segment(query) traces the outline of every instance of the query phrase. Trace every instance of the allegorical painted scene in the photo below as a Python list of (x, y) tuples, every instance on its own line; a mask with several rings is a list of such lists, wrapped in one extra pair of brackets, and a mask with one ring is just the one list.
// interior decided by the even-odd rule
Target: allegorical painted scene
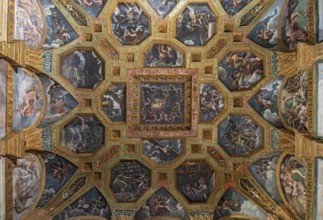
[(21, 68), (17, 68), (14, 72), (14, 89), (13, 112), (13, 129), (17, 131), (21, 130), (34, 124), (37, 120), (39, 118), (43, 103), (41, 93), (40, 87), (36, 78), (29, 75)]
[(279, 116), (278, 109), (278, 94), (284, 77), (285, 76), (281, 75), (272, 80), (266, 85), (259, 90), (248, 102), (251, 107), (256, 111), (265, 119), (274, 126), (278, 128), (283, 128), (284, 126)]
[(260, 149), (263, 145), (263, 129), (257, 125), (253, 119), (248, 116), (244, 115), (235, 115), (231, 114), (220, 124), (218, 132), (219, 136), (218, 142), (222, 149), (226, 151), (229, 155), (234, 156), (246, 156)]
[(41, 81), (44, 90), (46, 106), (45, 111), (43, 117), (38, 126), (38, 127), (43, 128), (49, 126), (59, 120), (65, 115), (69, 113), (78, 103), (72, 95), (64, 89), (61, 85), (54, 81), (45, 74), (38, 75)]
[(111, 174), (110, 187), (115, 197), (118, 202), (132, 202), (136, 201), (147, 191), (150, 186), (150, 170), (145, 166), (139, 162), (135, 160), (125, 160), (127, 161), (122, 161), (116, 166), (112, 169)]
[(281, 111), (284, 119), (288, 126), (292, 127), (299, 131), (303, 131), (307, 130), (308, 117), (307, 114), (308, 89), (308, 77), (306, 71), (300, 71), (299, 73), (289, 78), (284, 86), (282, 94), (281, 106)]
[(39, 191), (42, 177), (42, 167), (38, 158), (33, 154), (28, 153), (21, 159), (17, 159), (16, 165), (13, 167), (12, 174), (12, 179), (13, 183), (12, 187), (13, 191), (13, 220), (20, 220), (22, 215), (30, 208), (33, 206)]
[(316, 172), (315, 177), (316, 181), (315, 184), (315, 188), (314, 199), (315, 203), (313, 214), (313, 219), (319, 220), (323, 220), (323, 205), (322, 207), (321, 202), (323, 199), (323, 158), (321, 157), (316, 159)]
[(102, 58), (97, 54), (97, 52), (91, 49), (77, 49), (60, 57), (60, 74), (67, 80), (77, 88), (94, 89), (98, 84), (100, 82), (104, 79), (104, 62)]
[(28, 0), (30, 1), (22, 0), (15, 0), (15, 25), (14, 38), (17, 40), (25, 40), (26, 44), (31, 47), (35, 48), (39, 47), (41, 43), (44, 36), (45, 23), (42, 11), (39, 4), (37, 0)]
[[(317, 16), (316, 20), (317, 26), (317, 42), (322, 42), (323, 40), (323, 13), (317, 13), (316, 16)], [(317, 11), (319, 12), (323, 10), (323, 2), (319, 0), (316, 0)]]
[(60, 144), (65, 148), (75, 153), (94, 153), (98, 148), (104, 144), (105, 129), (101, 122), (97, 118), (96, 116), (78, 116), (66, 124), (65, 126), (61, 128), (60, 135)]
[(101, 99), (101, 104), (102, 110), (111, 121), (116, 122), (125, 122), (126, 118), (125, 111), (126, 113), (126, 84), (113, 84), (102, 94)]
[(223, 8), (229, 16), (233, 16), (239, 12), (242, 9), (251, 1), (249, 0), (220, 0), (220, 2)]
[(164, 18), (176, 5), (179, 1), (180, 0), (147, 0), (154, 9), (160, 17)]
[(72, 217), (85, 216), (98, 216), (110, 220), (111, 214), (111, 212), (108, 204), (105, 198), (102, 194), (98, 189), (94, 187), (79, 198), (67, 207), (59, 214), (54, 217), (53, 220), (63, 220), (68, 219)]
[(77, 167), (69, 161), (62, 157), (58, 155), (50, 153), (42, 153), (41, 155), (43, 160), (45, 164), (45, 168), (46, 176), (44, 189), (41, 196), (37, 206), (40, 207), (44, 207), (49, 201), (55, 197), (58, 192), (69, 180), (77, 170)]
[(224, 194), (217, 205), (214, 214), (214, 220), (217, 220), (225, 216), (229, 216), (232, 215), (237, 214), (254, 217), (258, 219), (267, 219), (267, 214), (261, 208), (250, 201), (246, 198), (240, 193), (234, 189), (233, 188), (229, 188)]
[(249, 51), (232, 51), (228, 53), (222, 58), (219, 64), (219, 78), (229, 89), (234, 91), (241, 90), (249, 89), (262, 79), (264, 75), (263, 59), (257, 55)]
[(184, 10), (176, 20), (176, 38), (186, 45), (189, 46), (200, 46), (205, 45), (210, 38), (215, 34), (216, 30), (216, 18), (215, 14), (211, 9), (208, 3), (190, 3)]
[(187, 160), (181, 165), (176, 169), (176, 175), (177, 187), (186, 198), (191, 202), (206, 202), (213, 191), (215, 187), (215, 173), (211, 167), (203, 160)]
[(276, 152), (261, 158), (252, 164), (249, 168), (250, 171), (253, 176), (257, 181), (270, 196), (277, 204), (282, 203), (282, 200), (278, 189), (276, 175), (277, 166), (277, 162), (279, 158), (281, 153), (280, 152)]
[(323, 61), (319, 61), (316, 65), (316, 77), (317, 81), (316, 86), (316, 94), (317, 94), (315, 98), (316, 103), (314, 104), (317, 106), (315, 110), (315, 119), (316, 117), (315, 123), (316, 125), (314, 130), (315, 136), (317, 136), (319, 138), (323, 138), (323, 103), (321, 99), (322, 99), (323, 95)]
[(154, 123), (171, 124), (184, 122), (184, 83), (150, 83), (141, 83), (141, 108), (140, 112), (141, 118), (141, 123), (151, 124)]
[(180, 203), (163, 187), (162, 187), (155, 193), (146, 202), (139, 210), (135, 215), (134, 218), (136, 220), (140, 220), (153, 218), (158, 216), (159, 219), (164, 219), (160, 216), (165, 216), (178, 218), (184, 220), (189, 220), (190, 218), (189, 214), (187, 212), (183, 207), (181, 203)]
[(287, 201), (297, 213), (301, 219), (305, 219), (307, 199), (306, 198), (306, 185), (307, 165), (305, 160), (298, 160), (292, 155), (286, 155), (282, 162), (280, 169), (280, 175), (281, 186), (284, 194)]
[(2, 103), (0, 106), (0, 139), (4, 138), (6, 135), (6, 124), (7, 126), (6, 120), (7, 94), (7, 67), (8, 63), (3, 59), (0, 59), (0, 103)]
[(176, 48), (169, 44), (155, 44), (149, 48), (144, 54), (144, 66), (147, 67), (182, 67), (184, 63), (184, 57), (185, 59), (183, 52), (180, 51), (176, 49)]
[(79, 5), (90, 14), (95, 17), (98, 17), (100, 13), (104, 7), (107, 1), (108, 0), (74, 0), (75, 3)]
[(72, 41), (78, 37), (78, 36), (74, 29), (71, 25), (66, 19), (63, 15), (53, 3), (52, 0), (40, 0), (40, 2), (43, 8), (46, 20), (46, 34), (45, 43), (41, 46), (44, 50), (56, 48), (60, 47)]
[(283, 50), (283, 49), (278, 40), (279, 36), (278, 30), (279, 28), (279, 23), (281, 11), (284, 5), (285, 1), (281, 0), (276, 0), (270, 7), (263, 15), (258, 22), (251, 32), (248, 34), (248, 38), (259, 45), (265, 48), (275, 50), (279, 50), (279, 51)]
[(139, 44), (149, 36), (150, 32), (149, 19), (145, 12), (140, 7), (137, 3), (129, 2), (124, 3), (118, 3), (111, 16), (112, 33), (122, 44), (127, 45), (134, 45)]
[(200, 122), (210, 122), (223, 110), (224, 106), (224, 97), (212, 83), (204, 83), (200, 84)]
[(142, 141), (143, 149), (143, 153), (149, 158), (156, 163), (170, 163), (180, 155), (184, 149), (184, 140), (182, 139), (146, 139)]
[(309, 14), (308, 7), (308, 0), (289, 0), (282, 15), (281, 33), (281, 37), (284, 44), (288, 49), (296, 49), (298, 42), (306, 42), (308, 39), (308, 12)]

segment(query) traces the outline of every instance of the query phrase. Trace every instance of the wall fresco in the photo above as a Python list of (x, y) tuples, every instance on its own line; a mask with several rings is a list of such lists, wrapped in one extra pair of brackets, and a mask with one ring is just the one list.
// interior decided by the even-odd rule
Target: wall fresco
[(219, 78), (229, 89), (234, 91), (239, 90), (243, 90), (251, 88), (253, 86), (263, 78), (264, 74), (263, 59), (249, 51), (232, 51), (227, 54), (219, 63)]
[(307, 113), (308, 89), (308, 76), (306, 72), (300, 71), (299, 73), (289, 78), (284, 86), (284, 89), (282, 93), (281, 108), (282, 113), (284, 119), (288, 126), (290, 126), (298, 130), (298, 131), (302, 131), (307, 130), (307, 122), (308, 118)]
[(7, 94), (7, 66), (8, 64), (5, 60), (1, 59), (0, 60), (0, 103), (2, 103), (0, 106), (0, 139), (4, 138), (6, 135), (6, 120)]
[(219, 137), (218, 142), (221, 147), (230, 155), (235, 156), (246, 156), (251, 153), (260, 149), (263, 145), (263, 129), (256, 124), (249, 116), (239, 115), (230, 115), (220, 124), (218, 134), (219, 132)]
[(38, 158), (35, 155), (27, 153), (22, 159), (18, 159), (12, 171), (13, 191), (13, 219), (17, 220), (21, 219), (21, 217), (26, 211), (32, 207), (38, 194), (40, 189), (40, 185), (42, 177), (42, 167)]
[(316, 125), (314, 131), (315, 129), (315, 135), (319, 138), (323, 138), (323, 103), (322, 99), (323, 95), (323, 61), (319, 61), (316, 65), (316, 77), (317, 81), (316, 86), (316, 95), (315, 100), (316, 102), (315, 117), (316, 118), (315, 123)]
[(281, 153), (280, 152), (276, 152), (269, 155), (265, 157), (263, 157), (252, 164), (249, 168), (250, 171), (253, 176), (257, 181), (277, 204), (282, 203), (282, 201), (278, 188), (276, 178), (277, 162)]
[(314, 197), (315, 203), (315, 207), (313, 211), (313, 219), (319, 220), (323, 220), (323, 205), (322, 207), (321, 202), (323, 199), (323, 158), (317, 158), (316, 161), (316, 173), (315, 177), (316, 181), (315, 186), (315, 192)]
[(35, 78), (28, 75), (23, 69), (19, 68), (14, 71), (14, 90), (13, 113), (13, 129), (17, 131), (17, 130), (21, 130), (34, 124), (37, 120), (40, 115), (40, 113), (43, 103), (41, 96), (40, 86)]
[(37, 0), (15, 0), (15, 27), (14, 38), (17, 40), (25, 40), (26, 45), (36, 48), (39, 46), (42, 41), (44, 34), (45, 25), (44, 23), (42, 11), (39, 4)]
[(61, 85), (54, 81), (46, 75), (42, 73), (39, 77), (41, 81), (45, 94), (45, 98), (46, 106), (44, 115), (41, 121), (38, 126), (38, 127), (43, 128), (49, 126), (57, 121), (70, 112), (78, 103), (72, 95), (64, 89)]
[(143, 153), (156, 163), (161, 164), (165, 163), (169, 163), (176, 159), (182, 152), (184, 148), (184, 143), (183, 139), (144, 139), (142, 144), (143, 146)]
[(285, 197), (287, 201), (297, 213), (301, 219), (305, 219), (307, 201), (306, 196), (306, 183), (307, 167), (306, 162), (302, 160), (298, 160), (292, 155), (287, 155), (283, 160), (280, 169), (280, 176), (281, 186), (283, 190)]
[(214, 13), (211, 9), (208, 3), (190, 3), (176, 20), (176, 38), (186, 45), (191, 46), (198, 46), (205, 45), (210, 38), (215, 34), (216, 30), (216, 17)]
[(49, 201), (53, 199), (58, 192), (69, 180), (73, 175), (76, 172), (77, 168), (76, 166), (64, 158), (58, 155), (49, 153), (42, 153), (41, 155), (44, 161), (45, 165), (46, 173), (46, 177), (44, 190), (41, 196), (37, 206), (40, 207), (44, 207)]
[(274, 126), (278, 128), (282, 128), (284, 127), (282, 122), (279, 116), (278, 109), (278, 95), (280, 87), (285, 76), (281, 75), (272, 80), (266, 85), (259, 90), (249, 101), (249, 105), (251, 105), (254, 110), (258, 112), (261, 116)]
[(101, 12), (103, 9), (107, 1), (108, 0), (74, 0), (75, 3), (79, 5), (90, 14), (95, 17), (98, 17)]

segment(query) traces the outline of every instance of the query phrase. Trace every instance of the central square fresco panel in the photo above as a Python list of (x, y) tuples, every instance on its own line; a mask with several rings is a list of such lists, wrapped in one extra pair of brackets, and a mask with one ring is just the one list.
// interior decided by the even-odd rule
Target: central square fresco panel
[(198, 97), (197, 69), (177, 69), (136, 69), (130, 70), (128, 75), (127, 100), (127, 107), (128, 137), (168, 137), (191, 136), (195, 136), (197, 129), (197, 104)]
[(143, 82), (145, 83), (141, 83), (141, 109), (140, 114), (141, 123), (153, 124), (154, 123), (168, 123), (172, 124), (184, 122), (184, 91), (185, 83), (147, 83)]

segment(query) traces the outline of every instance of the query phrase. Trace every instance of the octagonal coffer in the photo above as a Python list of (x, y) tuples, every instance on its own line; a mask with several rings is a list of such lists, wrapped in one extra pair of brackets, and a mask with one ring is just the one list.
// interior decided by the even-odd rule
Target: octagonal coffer
[(251, 0), (220, 0), (220, 2), (223, 8), (230, 17), (233, 16), (245, 7)]
[(219, 78), (226, 86), (229, 90), (233, 91), (237, 91), (246, 90), (251, 88), (257, 84), (264, 76), (264, 68), (263, 59), (259, 56), (250, 51), (230, 51), (220, 61), (218, 70), (219, 72)]
[(182, 192), (185, 197), (191, 202), (206, 202), (211, 194), (214, 190), (215, 186), (215, 173), (211, 167), (203, 160), (187, 160), (181, 165), (176, 169), (177, 187), (180, 192)]
[(144, 54), (144, 66), (147, 67), (180, 67), (184, 66), (185, 60), (185, 53), (179, 50), (170, 44), (160, 43), (156, 43), (149, 47), (148, 49)]
[(124, 45), (134, 45), (139, 44), (148, 37), (150, 33), (149, 20), (148, 16), (146, 14), (138, 4), (131, 2), (125, 3), (118, 3), (111, 16), (112, 34)]
[(110, 188), (115, 197), (118, 202), (135, 202), (147, 191), (150, 186), (150, 170), (145, 166), (139, 162), (135, 160), (125, 160), (127, 161), (122, 161), (116, 166), (112, 169), (111, 173)]
[(191, 46), (201, 46), (205, 45), (210, 38), (213, 37), (216, 31), (216, 19), (217, 19), (215, 14), (210, 7), (208, 3), (190, 3), (179, 16), (176, 20), (176, 38), (180, 41), (186, 45)]
[(156, 163), (161, 164), (169, 163), (176, 159), (183, 151), (184, 149), (184, 140), (182, 139), (144, 139), (142, 144), (143, 146), (143, 153), (150, 159)]
[(67, 53), (60, 56), (59, 71), (60, 75), (70, 82), (74, 87), (84, 89), (95, 89), (100, 82), (104, 80), (104, 60), (100, 57), (96, 51), (91, 48), (85, 49), (75, 49)]
[(60, 140), (61, 146), (73, 152), (78, 153), (94, 153), (98, 148), (104, 144), (105, 129), (101, 122), (97, 118), (96, 116), (92, 116), (78, 116), (61, 128), (60, 135), (61, 135)]
[(250, 117), (246, 115), (241, 115), (231, 114), (219, 125), (218, 132), (218, 144), (231, 156), (247, 156), (257, 151), (263, 147), (263, 138), (264, 132), (262, 128), (258, 126), (254, 120)]
[(101, 99), (101, 106), (102, 110), (107, 117), (113, 122), (125, 122), (126, 118), (125, 112), (126, 110), (126, 93), (125, 95), (126, 89), (126, 85), (124, 84), (113, 84), (102, 94)]
[(224, 97), (214, 85), (215, 84), (209, 83), (202, 83), (200, 86), (200, 122), (209, 122), (213, 120), (220, 113), (221, 113), (224, 107)]

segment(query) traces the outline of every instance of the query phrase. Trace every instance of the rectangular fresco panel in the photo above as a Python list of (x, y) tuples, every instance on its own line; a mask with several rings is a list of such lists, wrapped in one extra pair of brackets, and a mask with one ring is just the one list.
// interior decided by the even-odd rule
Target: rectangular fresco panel
[(316, 136), (319, 137), (323, 137), (323, 61), (322, 61), (317, 64), (317, 88), (316, 101), (317, 105), (316, 110), (316, 120), (315, 120), (317, 124), (316, 125)]
[(314, 217), (313, 219), (319, 220), (323, 220), (323, 206), (317, 201), (322, 201), (323, 199), (323, 158), (319, 158), (316, 162), (316, 191), (315, 195), (316, 207), (314, 213), (313, 212)]
[(322, 14), (323, 8), (323, 1), (321, 0), (317, 0), (317, 31), (318, 37), (317, 41), (319, 42), (323, 41), (323, 12)]
[(1, 59), (0, 60), (0, 104), (0, 139), (4, 137), (6, 134), (6, 77), (7, 67), (7, 63), (5, 60)]

